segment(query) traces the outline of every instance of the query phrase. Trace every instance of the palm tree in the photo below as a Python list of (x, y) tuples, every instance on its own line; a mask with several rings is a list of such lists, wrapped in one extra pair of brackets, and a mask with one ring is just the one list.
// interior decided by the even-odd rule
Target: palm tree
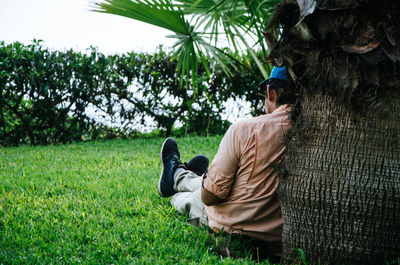
[(312, 264), (390, 264), (394, 259), (396, 265), (400, 256), (400, 64), (400, 5), (398, 1), (380, 0), (365, 1), (355, 0), (323, 1), (299, 0), (296, 2), (289, 2), (278, 6), (272, 28), (283, 29), (280, 42), (271, 52), (271, 57), (286, 64), (293, 80), (300, 91), (300, 102), (293, 112), (293, 135), (288, 144), (286, 156), (286, 174), (281, 176), (279, 192), (284, 223), (283, 234), (283, 263), (288, 264), (298, 263), (299, 249)]
[[(240, 1), (216, 0), (101, 0), (94, 3), (94, 11), (102, 12), (127, 17), (157, 26), (172, 31), (173, 35), (168, 36), (177, 40), (174, 46), (175, 50), (174, 56), (177, 60), (177, 69), (180, 74), (181, 86), (189, 77), (194, 87), (198, 86), (198, 64), (202, 64), (210, 76), (211, 74), (207, 65), (206, 58), (211, 58), (230, 76), (237, 65), (245, 66), (259, 80), (268, 77), (269, 68), (265, 66), (254, 50), (259, 50), (262, 58), (267, 58), (268, 51), (263, 42), (263, 35), (261, 30), (265, 27), (264, 22), (271, 15), (276, 4), (279, 0), (268, 0), (258, 1), (244, 0)], [(259, 69), (252, 69), (250, 62), (243, 61), (240, 56), (232, 56), (232, 54), (244, 54), (246, 51), (255, 61)], [(231, 46), (234, 52), (227, 54), (218, 44), (222, 42)]]

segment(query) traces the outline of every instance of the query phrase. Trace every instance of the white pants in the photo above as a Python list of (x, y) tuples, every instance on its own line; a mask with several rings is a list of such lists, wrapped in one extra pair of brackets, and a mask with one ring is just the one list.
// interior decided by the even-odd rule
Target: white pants
[(201, 199), (201, 194), (202, 178), (193, 172), (189, 170), (183, 170), (177, 174), (174, 184), (174, 190), (178, 192), (172, 196), (171, 200), (171, 204), (179, 213), (188, 215), (190, 219), (189, 220), (192, 224), (197, 225), (203, 224), (207, 225), (208, 223), (204, 205)]

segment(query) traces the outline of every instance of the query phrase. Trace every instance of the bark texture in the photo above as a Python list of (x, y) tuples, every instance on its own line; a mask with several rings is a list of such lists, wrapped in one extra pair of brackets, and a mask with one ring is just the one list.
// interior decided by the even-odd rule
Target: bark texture
[[(283, 233), (283, 253), (282, 262), (288, 264), (299, 262), (298, 249), (302, 249), (311, 264), (380, 264), (400, 258), (400, 2), (384, 0), (298, 0), (284, 2), (278, 6), (269, 26), (272, 32), (264, 34), (271, 49), (270, 59), (278, 65), (286, 65), (293, 84), (297, 88), (299, 99), (292, 113), (293, 131), (288, 143), (286, 158), (280, 180), (279, 194), (281, 201), (284, 224)], [(280, 40), (271, 40), (274, 28), (281, 35)]]
[(311, 97), (305, 96), (302, 106), (302, 114), (304, 129), (289, 143), (287, 157), (288, 176), (280, 178), (279, 196), (281, 200), (284, 223), (283, 235), (284, 263), (290, 263), (296, 260), (298, 253), (296, 249), (303, 249), (309, 261), (322, 264), (384, 264), (385, 259), (390, 260), (396, 259), (400, 252), (400, 131), (400, 101), (397, 96), (391, 113), (382, 117), (371, 111), (365, 116), (356, 115), (328, 96), (314, 95)]

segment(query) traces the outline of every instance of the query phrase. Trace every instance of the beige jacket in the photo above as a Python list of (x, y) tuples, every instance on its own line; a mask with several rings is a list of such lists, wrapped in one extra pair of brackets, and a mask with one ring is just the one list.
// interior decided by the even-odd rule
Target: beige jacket
[(284, 141), (285, 135), (290, 128), (290, 124), (287, 113), (289, 109), (285, 104), (270, 114), (264, 115), (235, 123), (229, 129), (222, 140), (217, 153), (210, 166), (203, 187), (221, 199), (227, 199), (222, 203), (211, 206), (206, 206), (206, 211), (208, 215), (208, 223), (210, 227), (218, 231), (233, 232), (241, 233), (258, 238), (271, 243), (271, 250), (276, 254), (280, 254), (281, 247), (282, 220), (279, 201), (276, 193), (278, 186), (278, 179), (277, 174), (273, 169), (273, 165), (281, 159), (285, 150)]

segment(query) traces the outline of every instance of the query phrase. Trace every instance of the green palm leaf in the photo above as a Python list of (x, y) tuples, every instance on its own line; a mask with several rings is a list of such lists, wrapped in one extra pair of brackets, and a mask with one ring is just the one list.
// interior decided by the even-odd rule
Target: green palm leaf
[[(206, 61), (206, 56), (215, 60), (227, 75), (232, 75), (230, 69), (235, 69), (235, 64), (239, 63), (247, 67), (253, 73), (250, 64), (226, 54), (217, 46), (221, 32), (225, 39), (234, 49), (237, 54), (243, 53), (241, 43), (257, 63), (259, 69), (265, 78), (267, 74), (260, 60), (252, 50), (254, 45), (261, 46), (265, 58), (267, 53), (263, 43), (261, 31), (265, 17), (270, 15), (274, 6), (279, 0), (174, 0), (120, 0), (100, 0), (95, 3), (94, 11), (118, 15), (134, 19), (172, 31), (174, 35), (166, 36), (178, 39), (174, 45), (175, 50), (174, 57), (177, 61), (177, 70), (179, 74), (181, 86), (190, 82), (197, 88), (198, 65), (202, 63), (210, 77)], [(191, 15), (193, 25), (185, 20), (185, 15)], [(253, 46), (248, 43), (248, 39), (253, 39)]]
[[(265, 79), (268, 75), (262, 63), (253, 51), (254, 46), (261, 47), (263, 57), (267, 57), (268, 53), (263, 41), (263, 35), (261, 31), (264, 27), (264, 23), (265, 17), (271, 16), (274, 7), (279, 0), (266, 0), (262, 1), (254, 0), (177, 0), (177, 1), (185, 14), (192, 14), (198, 18), (198, 24), (203, 25), (205, 31), (209, 32), (210, 42), (214, 42), (216, 46), (220, 38), (221, 33), (225, 39), (234, 49), (236, 53), (244, 53), (243, 48), (247, 50), (258, 66), (259, 70)], [(250, 66), (247, 60), (248, 68)], [(253, 44), (249, 44), (250, 40)], [(245, 62), (240, 63), (245, 64)]]
[(176, 34), (167, 36), (178, 39), (174, 45), (175, 51), (174, 56), (177, 60), (177, 70), (179, 73), (181, 86), (189, 83), (188, 80), (191, 80), (193, 87), (197, 87), (198, 83), (198, 66), (201, 62), (210, 76), (205, 57), (207, 55), (212, 54), (215, 59), (221, 64), (223, 69), (227, 75), (231, 74), (228, 65), (233, 63), (229, 57), (221, 51), (210, 45), (202, 38), (198, 32), (195, 32), (195, 26), (191, 26), (184, 18), (184, 13), (181, 7), (173, 4), (170, 0), (105, 0), (95, 3), (94, 11), (118, 15), (134, 19), (169, 30)]
[(189, 30), (189, 24), (185, 21), (183, 12), (179, 8), (175, 8), (169, 0), (138, 0), (134, 1), (130, 0), (104, 0), (100, 2), (95, 2), (95, 7), (94, 11), (118, 15), (134, 19), (166, 29), (177, 33), (188, 34)]

